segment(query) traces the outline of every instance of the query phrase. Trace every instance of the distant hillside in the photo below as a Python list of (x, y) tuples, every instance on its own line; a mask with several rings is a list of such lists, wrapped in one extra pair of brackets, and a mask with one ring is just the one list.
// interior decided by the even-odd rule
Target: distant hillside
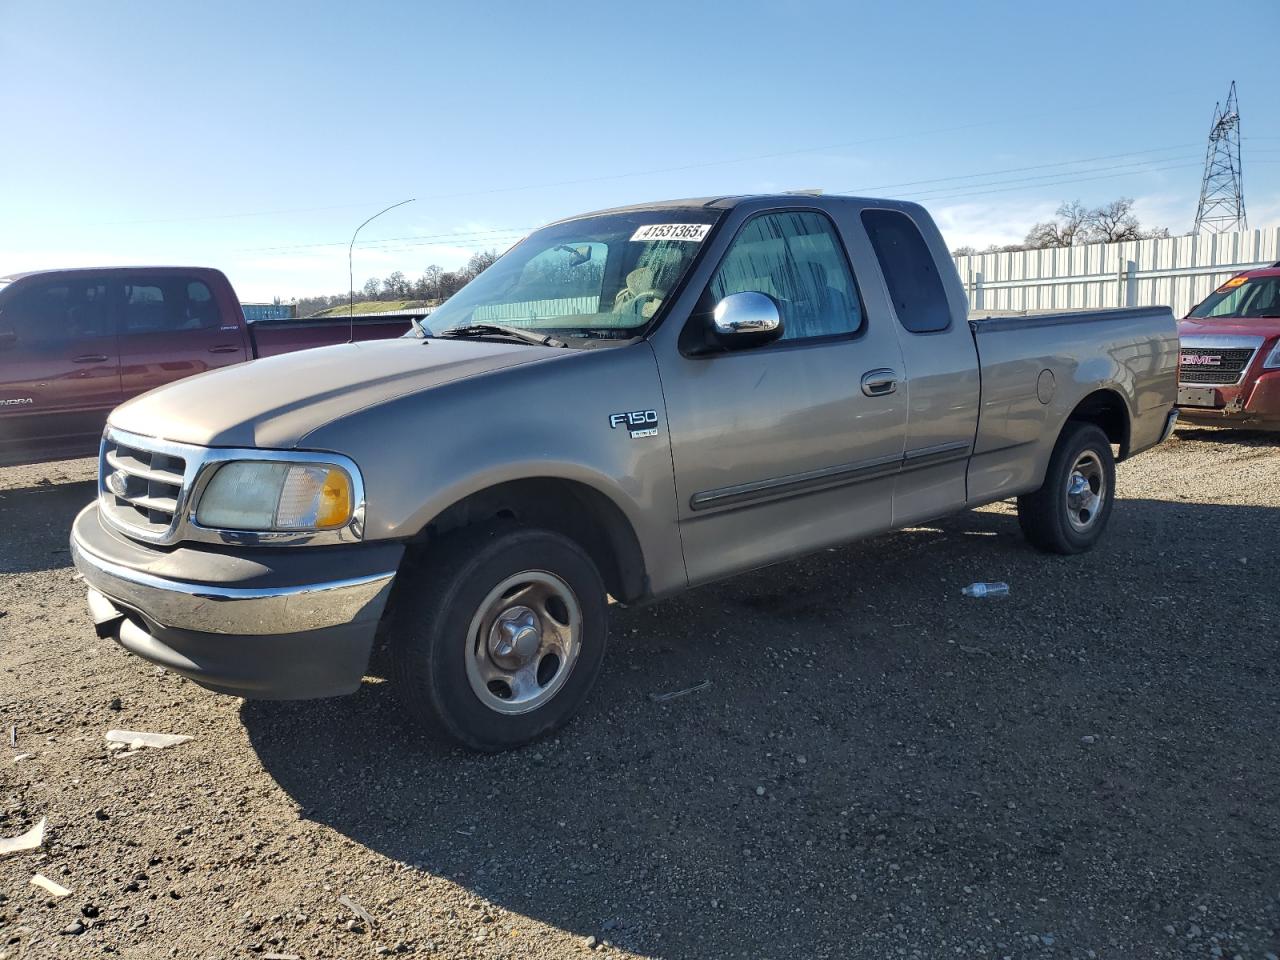
[[(364, 314), (390, 311), (411, 310), (430, 305), (430, 301), (418, 300), (366, 300), (354, 302), (352, 309), (355, 314)], [(344, 303), (324, 309), (310, 315), (311, 317), (320, 318), (339, 317), (347, 315), (348, 305)]]
[[(417, 280), (412, 280), (398, 270), (384, 279), (371, 278), (358, 290), (363, 300), (353, 306), (356, 312), (382, 312), (390, 310), (416, 309), (424, 305), (438, 305), (496, 261), (497, 253), (491, 250), (474, 253), (462, 269), (447, 272), (437, 265), (428, 266)], [(346, 312), (348, 292), (339, 294), (305, 297), (297, 299), (298, 315), (302, 317), (329, 317), (340, 316)]]

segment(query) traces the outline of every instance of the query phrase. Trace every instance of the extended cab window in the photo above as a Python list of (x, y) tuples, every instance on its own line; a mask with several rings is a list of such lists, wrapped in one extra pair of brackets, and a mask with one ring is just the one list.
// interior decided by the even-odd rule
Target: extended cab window
[(709, 298), (712, 304), (728, 295), (741, 292), (765, 292), (778, 303), (783, 322), (783, 341), (856, 333), (863, 323), (857, 290), (840, 240), (826, 216), (811, 212), (790, 212), (757, 215), (740, 231), (709, 284)]
[(98, 278), (87, 278), (40, 282), (29, 286), (17, 294), (0, 315), (0, 330), (14, 334), (17, 340), (27, 343), (48, 343), (85, 337), (108, 336), (112, 333), (106, 282)]
[(868, 234), (900, 323), (911, 333), (930, 333), (946, 330), (950, 325), (951, 315), (945, 291), (932, 254), (914, 221), (904, 214), (889, 210), (865, 210), (862, 215), (862, 221)]
[(201, 330), (218, 326), (219, 322), (217, 307), (209, 287), (202, 281), (188, 277), (133, 277), (124, 283), (122, 313), (123, 318), (122, 331), (129, 334)]

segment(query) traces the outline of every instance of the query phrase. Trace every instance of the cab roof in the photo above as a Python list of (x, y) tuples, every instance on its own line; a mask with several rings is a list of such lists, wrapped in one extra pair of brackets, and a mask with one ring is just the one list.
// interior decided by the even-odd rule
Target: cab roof
[(11, 282), (33, 276), (60, 274), (115, 274), (153, 271), (213, 272), (217, 268), (175, 265), (136, 265), (131, 266), (52, 268), (19, 272), (0, 276), (0, 282)]
[(892, 200), (799, 190), (789, 192), (711, 196), (647, 202), (601, 209), (558, 218), (550, 223), (561, 223), (597, 216), (665, 210), (682, 210), (704, 209), (718, 211), (728, 211), (741, 204), (749, 202), (761, 202), (783, 204), (793, 204), (803, 202), (815, 203), (820, 206), (830, 202), (856, 201), (896, 208), (913, 207), (917, 205), (904, 201)]

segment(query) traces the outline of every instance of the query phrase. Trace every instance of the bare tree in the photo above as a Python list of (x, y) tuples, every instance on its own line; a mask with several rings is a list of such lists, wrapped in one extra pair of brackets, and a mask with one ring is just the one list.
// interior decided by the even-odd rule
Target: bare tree
[(435, 264), (430, 264), (424, 271), (418, 283), (422, 298), (439, 298), (441, 294), (441, 279), (444, 272), (442, 268)]
[(395, 271), (384, 280), (384, 289), (388, 299), (405, 299), (409, 292), (409, 284), (403, 272)]
[(1134, 201), (1129, 198), (1120, 198), (1108, 204), (1089, 210), (1086, 216), (1086, 226), (1087, 242), (1104, 242), (1108, 243), (1155, 238), (1169, 237), (1168, 228), (1143, 229), (1132, 211)]
[(1056, 220), (1035, 224), (1027, 235), (1024, 249), (1067, 247), (1084, 243), (1109, 243), (1170, 236), (1167, 228), (1143, 228), (1133, 212), (1133, 199), (1120, 198), (1109, 203), (1088, 209), (1077, 200), (1058, 207)]
[(1090, 213), (1079, 201), (1061, 204), (1056, 213), (1057, 220), (1038, 223), (1033, 226), (1026, 236), (1026, 249), (1068, 247), (1083, 241), (1083, 231), (1088, 221)]
[(462, 272), (471, 280), (494, 263), (498, 258), (497, 252), (493, 250), (475, 252), (469, 259), (467, 264)]

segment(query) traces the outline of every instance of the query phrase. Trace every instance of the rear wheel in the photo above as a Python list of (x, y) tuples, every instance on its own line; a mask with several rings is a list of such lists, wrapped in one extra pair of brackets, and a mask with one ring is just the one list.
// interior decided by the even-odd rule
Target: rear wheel
[(1051, 457), (1042, 487), (1033, 493), (1018, 497), (1018, 520), (1025, 536), (1037, 549), (1062, 554), (1075, 554), (1092, 548), (1101, 536), (1108, 521), (1114, 499), (1115, 466), (1109, 439), (1098, 426), (1089, 423), (1067, 422)]
[(605, 589), (593, 562), (576, 543), (554, 532), (502, 524), (459, 533), (427, 547), (429, 558), (402, 571), (392, 635), (394, 678), (404, 704), (429, 729), (476, 750), (495, 751), (523, 745), (558, 728), (574, 714), (597, 678), (606, 646), (607, 612)]

